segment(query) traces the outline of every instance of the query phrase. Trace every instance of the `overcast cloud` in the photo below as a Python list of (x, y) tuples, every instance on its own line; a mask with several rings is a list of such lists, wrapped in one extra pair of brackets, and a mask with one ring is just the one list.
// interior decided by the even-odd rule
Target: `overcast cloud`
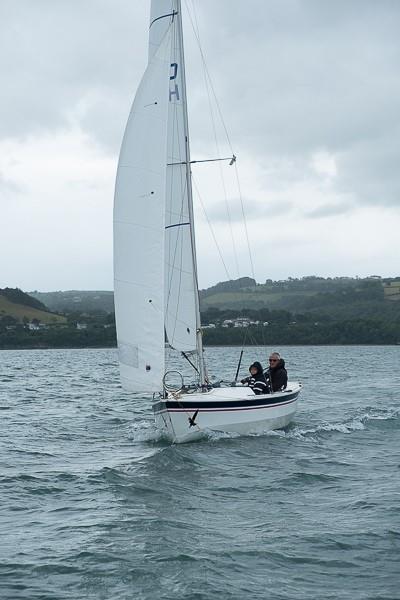
[[(257, 281), (306, 275), (399, 275), (400, 158), (400, 3), (396, 0), (249, 0), (184, 0), (192, 158), (212, 157), (230, 151), (218, 122), (219, 148), (215, 144), (200, 58), (188, 15), (198, 20), (202, 46), (237, 159)], [(4, 75), (0, 100), (0, 200), (1, 204), (0, 287), (7, 285), (30, 289), (112, 289), (112, 200), (118, 152), (129, 109), (147, 59), (148, 1), (124, 0), (5, 0), (0, 3), (0, 71)], [(223, 165), (222, 171), (229, 200), (228, 214), (218, 165), (194, 166), (194, 177), (231, 277), (251, 274), (234, 168)], [(196, 191), (197, 237), (201, 287), (227, 278)]]

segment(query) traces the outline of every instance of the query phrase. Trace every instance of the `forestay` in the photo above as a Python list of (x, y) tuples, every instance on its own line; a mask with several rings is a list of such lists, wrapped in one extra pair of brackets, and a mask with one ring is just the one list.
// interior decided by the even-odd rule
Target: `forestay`
[(155, 55), (168, 27), (172, 29), (172, 44), (169, 82), (168, 127), (166, 163), (168, 163), (166, 181), (165, 244), (165, 329), (169, 344), (177, 350), (189, 352), (196, 349), (196, 301), (197, 287), (195, 275), (194, 256), (189, 205), (191, 192), (190, 185), (190, 176), (187, 164), (190, 160), (187, 125), (186, 100), (183, 47), (182, 42), (181, 19), (176, 17), (181, 5), (177, 0), (152, 0), (151, 9), (149, 44), (149, 61)]
[(131, 391), (157, 391), (161, 389), (164, 372), (164, 292), (162, 283), (164, 278), (164, 247), (167, 131), (168, 97), (171, 45), (171, 30), (168, 26), (168, 20), (161, 43), (153, 54), (138, 89), (127, 124), (121, 150), (116, 181), (114, 211), (114, 275), (115, 305), (118, 345), (121, 379), (123, 387)]

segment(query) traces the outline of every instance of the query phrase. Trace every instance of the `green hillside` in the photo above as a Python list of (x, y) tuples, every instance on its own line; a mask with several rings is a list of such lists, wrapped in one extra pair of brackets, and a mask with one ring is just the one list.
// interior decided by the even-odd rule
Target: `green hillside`
[[(229, 289), (223, 283), (201, 292), (202, 322), (205, 326), (204, 339), (206, 344), (241, 344), (245, 340), (246, 344), (358, 344), (400, 344), (400, 290), (399, 279), (383, 279), (379, 277), (359, 278), (331, 278), (306, 277), (301, 279), (290, 279), (286, 281), (268, 281), (264, 284), (242, 285), (241, 281), (232, 282)], [(238, 317), (248, 317), (248, 328), (243, 329)]]
[(249, 285), (247, 280), (244, 286), (241, 279), (231, 282), (231, 288), (226, 290), (226, 282), (200, 292), (202, 312), (207, 311), (211, 308), (228, 309), (239, 311), (246, 309), (260, 310), (266, 308), (273, 310), (285, 310), (295, 313), (315, 313), (328, 315), (332, 318), (356, 318), (361, 316), (372, 317), (386, 315), (391, 316), (400, 315), (400, 302), (388, 301), (384, 296), (384, 285), (397, 279), (382, 279), (378, 277), (362, 278), (331, 278), (305, 277), (300, 279), (289, 279), (285, 281), (274, 281), (268, 280), (263, 284), (256, 284), (252, 279), (253, 285)]
[(110, 313), (114, 312), (114, 295), (112, 291), (90, 291), (68, 290), (66, 291), (44, 292), (34, 291), (29, 293), (29, 295), (44, 304), (49, 310), (66, 313), (74, 312), (99, 313)]
[(318, 292), (304, 290), (295, 294), (291, 291), (285, 292), (274, 292), (267, 289), (263, 289), (263, 285), (251, 290), (245, 290), (233, 292), (216, 292), (213, 294), (202, 298), (201, 303), (203, 310), (210, 307), (229, 308), (262, 308), (266, 307), (275, 308), (289, 307), (293, 308), (297, 303), (303, 303), (304, 299), (315, 296)]
[[(385, 279), (374, 277), (360, 279), (343, 277), (325, 278), (311, 276), (298, 279), (290, 278), (284, 281), (276, 281), (268, 280), (264, 283), (256, 283), (254, 279), (248, 277), (222, 282), (200, 292), (201, 311), (205, 312), (212, 308), (223, 310), (231, 309), (239, 313), (244, 310), (260, 310), (266, 308), (273, 310), (285, 310), (295, 313), (312, 313), (325, 314), (337, 319), (380, 316), (384, 314), (392, 317), (400, 313), (400, 302), (386, 300), (384, 296), (384, 285), (399, 278)], [(112, 291), (83, 291), (72, 290), (52, 292), (30, 292), (30, 296), (43, 303), (49, 310), (65, 313), (76, 313), (102, 314), (114, 312), (114, 300)]]
[(21, 323), (25, 320), (30, 321), (35, 319), (41, 323), (48, 324), (65, 323), (67, 319), (63, 316), (57, 315), (47, 311), (45, 306), (20, 290), (10, 288), (0, 289), (0, 321), (4, 321), (8, 318), (13, 318), (16, 322)]
[[(307, 277), (282, 281), (267, 280), (264, 284), (258, 284), (249, 277), (220, 283), (200, 292), (202, 320), (205, 345), (326, 344), (400, 344), (400, 278), (384, 279), (379, 277), (359, 278), (332, 278)], [(7, 288), (0, 291), (0, 348), (98, 347), (116, 345), (113, 291), (99, 291), (35, 292), (33, 297), (19, 290)], [(50, 327), (23, 327), (23, 322), (35, 320)], [(62, 312), (65, 316), (57, 315), (46, 310), (44, 303), (50, 308)], [(63, 323), (62, 327), (51, 327)]]

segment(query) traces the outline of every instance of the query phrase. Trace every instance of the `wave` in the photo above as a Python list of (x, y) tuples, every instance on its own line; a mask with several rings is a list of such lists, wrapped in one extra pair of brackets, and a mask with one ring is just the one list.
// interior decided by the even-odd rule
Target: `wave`
[(166, 440), (165, 434), (160, 430), (155, 425), (154, 421), (144, 421), (144, 420), (137, 423), (133, 423), (130, 429), (129, 436), (129, 440), (136, 444), (161, 442)]
[(400, 409), (382, 409), (371, 407), (367, 407), (359, 410), (357, 414), (351, 418), (344, 421), (329, 423), (324, 422), (314, 427), (305, 428), (299, 425), (293, 424), (286, 429), (279, 432), (273, 432), (276, 434), (296, 438), (305, 439), (320, 434), (332, 432), (338, 432), (344, 434), (351, 434), (352, 432), (364, 430), (368, 426), (369, 422), (378, 421), (390, 421), (396, 419), (400, 416)]
[(203, 440), (204, 439), (205, 439), (212, 442), (217, 442), (221, 440), (230, 439), (235, 439), (239, 437), (242, 437), (240, 433), (234, 432), (230, 432), (214, 431), (209, 429), (205, 429), (203, 430), (204, 436)]
[(369, 422), (380, 421), (391, 421), (400, 417), (400, 409), (383, 409), (371, 407), (366, 407), (357, 414), (349, 419), (337, 422), (322, 422), (312, 427), (306, 427), (302, 424), (293, 423), (284, 429), (250, 433), (245, 435), (234, 432), (224, 432), (208, 430), (204, 430), (204, 439), (213, 442), (217, 442), (223, 440), (235, 439), (239, 437), (259, 437), (263, 436), (292, 438), (302, 440), (313, 439), (327, 433), (331, 433), (350, 434), (357, 431), (361, 431), (367, 428)]

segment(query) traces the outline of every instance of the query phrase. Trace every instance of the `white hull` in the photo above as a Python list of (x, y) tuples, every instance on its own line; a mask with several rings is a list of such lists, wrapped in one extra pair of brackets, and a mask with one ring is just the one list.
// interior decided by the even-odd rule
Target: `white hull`
[(286, 391), (265, 395), (255, 395), (249, 388), (241, 386), (235, 387), (215, 388), (205, 393), (181, 394), (155, 403), (153, 408), (157, 427), (174, 443), (182, 443), (196, 440), (204, 436), (208, 431), (233, 432), (241, 434), (262, 433), (269, 430), (279, 429), (288, 425), (294, 416), (297, 406), (297, 400), (302, 386), (297, 383), (289, 383)]

